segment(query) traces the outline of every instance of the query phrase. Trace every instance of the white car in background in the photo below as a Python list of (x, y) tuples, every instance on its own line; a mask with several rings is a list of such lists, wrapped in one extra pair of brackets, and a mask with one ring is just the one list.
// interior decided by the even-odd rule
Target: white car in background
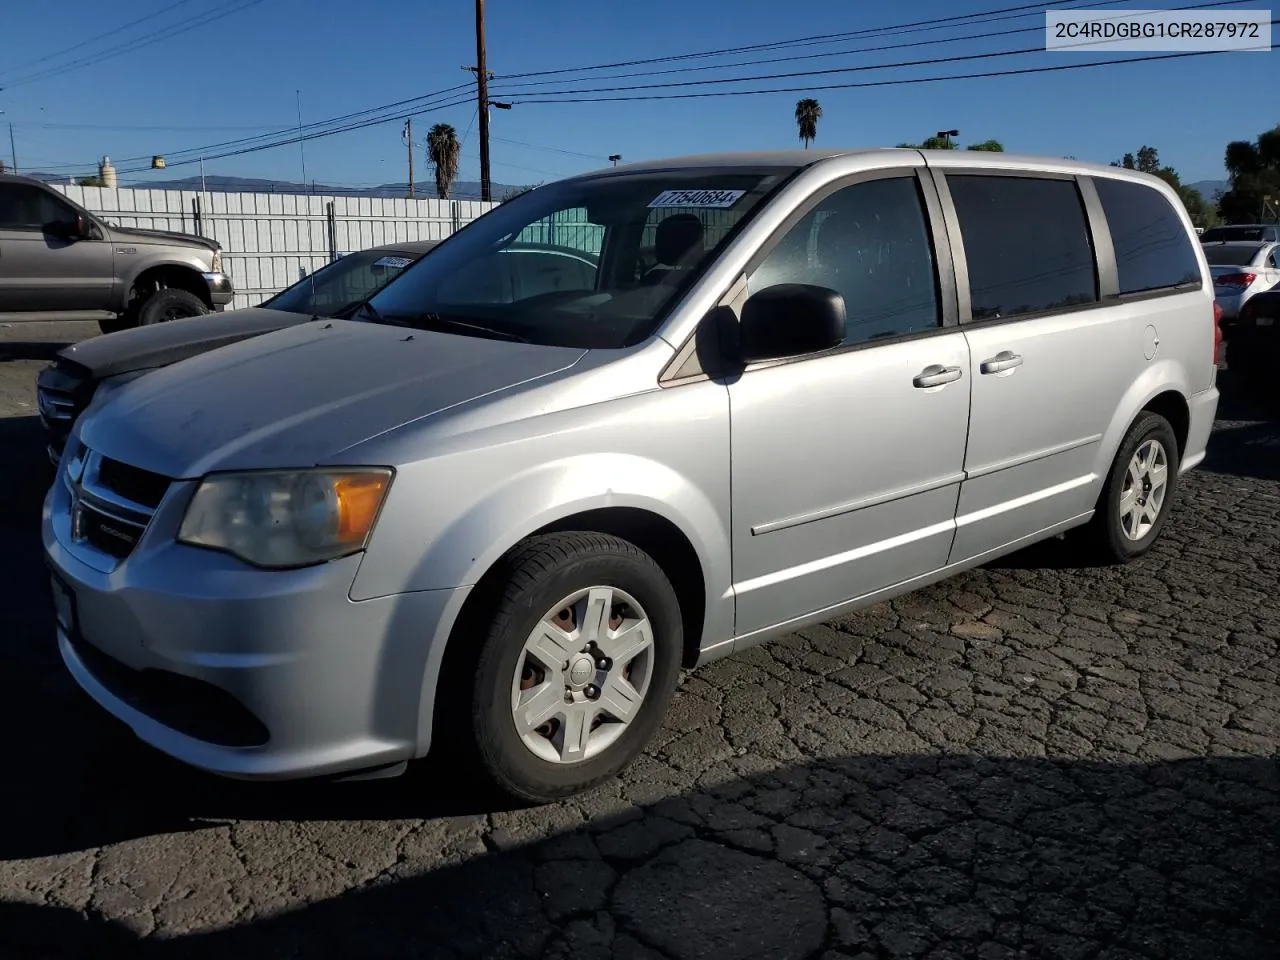
[(1254, 294), (1271, 288), (1280, 282), (1280, 243), (1249, 241), (1204, 242), (1202, 248), (1213, 276), (1215, 299), (1222, 308), (1224, 321), (1233, 321), (1238, 318), (1241, 307)]

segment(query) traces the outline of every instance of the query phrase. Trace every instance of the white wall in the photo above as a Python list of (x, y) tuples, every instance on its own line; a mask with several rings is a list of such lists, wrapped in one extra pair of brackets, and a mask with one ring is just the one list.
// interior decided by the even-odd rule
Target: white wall
[(332, 201), (337, 253), (341, 254), (390, 242), (442, 238), (497, 204), (472, 201), (209, 192), (150, 189), (118, 189), (54, 185), (62, 194), (118, 226), (197, 233), (193, 202), (200, 198), (201, 217), (199, 232), (222, 243), (224, 270), (231, 276), (237, 292), (232, 307), (252, 306), (330, 261), (328, 205)]

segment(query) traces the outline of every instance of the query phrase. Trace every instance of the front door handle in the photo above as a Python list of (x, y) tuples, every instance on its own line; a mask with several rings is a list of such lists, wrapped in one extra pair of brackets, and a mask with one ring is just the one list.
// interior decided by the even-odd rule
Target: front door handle
[(994, 357), (982, 362), (980, 368), (982, 374), (987, 375), (1007, 371), (1022, 365), (1023, 357), (1006, 350), (1001, 352)]
[(935, 364), (927, 367), (913, 379), (913, 385), (918, 388), (930, 388), (952, 382), (961, 378), (962, 372), (961, 367), (949, 367)]

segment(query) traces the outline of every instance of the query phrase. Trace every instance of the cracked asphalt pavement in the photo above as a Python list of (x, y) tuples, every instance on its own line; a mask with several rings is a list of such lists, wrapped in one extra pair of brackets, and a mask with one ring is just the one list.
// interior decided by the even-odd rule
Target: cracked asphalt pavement
[(1149, 557), (1124, 569), (1077, 569), (1055, 541), (968, 575), (710, 665), (685, 677), (661, 736), (621, 779), (576, 801), (531, 810), (498, 806), (431, 761), (397, 781), (252, 786), (204, 777), (150, 752), (79, 693), (60, 667), (38, 543), (38, 507), (44, 484), (31, 381), (57, 343), (91, 333), (82, 326), (32, 324), (0, 330), (0, 571), (0, 728), (5, 748), (0, 827), (0, 958), (500, 958), (1008, 958), (1110, 960), (1280, 957), (1280, 424), (1249, 413), (1227, 391), (1206, 466), (1184, 480), (1167, 534)]

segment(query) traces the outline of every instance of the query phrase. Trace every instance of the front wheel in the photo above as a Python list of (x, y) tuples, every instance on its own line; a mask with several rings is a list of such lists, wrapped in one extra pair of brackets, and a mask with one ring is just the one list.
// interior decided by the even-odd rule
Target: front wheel
[(161, 288), (153, 293), (137, 307), (137, 325), (144, 326), (190, 317), (200, 316), (209, 312), (203, 301), (196, 295), (188, 291), (175, 288)]
[(1143, 555), (1154, 545), (1170, 513), (1175, 492), (1180, 455), (1177, 439), (1169, 422), (1158, 414), (1145, 411), (1130, 428), (1116, 455), (1087, 531), (1093, 554), (1104, 562), (1123, 563)]
[(682, 622), (676, 594), (658, 564), (631, 543), (596, 533), (562, 533), (530, 539), (507, 558), (499, 575), (506, 588), (495, 599), (472, 678), (470, 727), (479, 763), (487, 777), (504, 792), (525, 801), (546, 802), (578, 793), (618, 774), (640, 751), (659, 728), (677, 681), (682, 649)]

